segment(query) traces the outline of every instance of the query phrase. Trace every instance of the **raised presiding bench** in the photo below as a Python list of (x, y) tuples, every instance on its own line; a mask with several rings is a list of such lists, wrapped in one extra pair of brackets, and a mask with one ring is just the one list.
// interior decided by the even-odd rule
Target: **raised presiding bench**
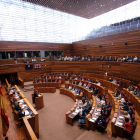
[[(37, 95), (39, 96), (35, 98), (35, 102), (37, 110), (42, 109), (44, 106), (43, 94), (41, 93)], [(34, 94), (32, 94), (32, 100), (34, 104), (34, 100), (33, 97), (34, 99)]]
[(75, 94), (71, 91), (67, 89), (60, 88), (60, 94), (62, 94), (66, 95), (70, 97), (75, 101), (77, 100), (75, 99), (80, 99), (80, 96), (76, 96), (76, 94)]
[(35, 134), (28, 121), (26, 117), (23, 117), (24, 128), (26, 135), (28, 139), (29, 140), (38, 140)]
[(56, 82), (48, 82), (44, 83), (34, 83), (34, 88), (41, 87), (53, 87), (60, 88), (60, 83)]
[(54, 87), (37, 87), (39, 88), (34, 88), (34, 91), (38, 90), (40, 94), (41, 93), (46, 93), (47, 92), (52, 93), (56, 92), (56, 88)]

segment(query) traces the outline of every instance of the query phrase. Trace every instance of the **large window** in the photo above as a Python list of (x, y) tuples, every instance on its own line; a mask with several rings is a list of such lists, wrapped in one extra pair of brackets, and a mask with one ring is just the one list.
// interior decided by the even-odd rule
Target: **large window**
[[(88, 34), (92, 31), (100, 28), (104, 26), (109, 26), (109, 25), (114, 23), (118, 23), (122, 21), (131, 19), (140, 16), (140, 0), (137, 0), (133, 2), (121, 7), (99, 16), (91, 19), (87, 19), (76, 16), (47, 8), (45, 7), (33, 4), (20, 0), (0, 0), (0, 40), (7, 41), (15, 41), (38, 42), (43, 42), (66, 43), (71, 43), (80, 40), (84, 40)], [(93, 35), (88, 35), (91, 36)]]
[(82, 39), (83, 33), (84, 30), (81, 33), (81, 28), (86, 30), (86, 25), (88, 21), (88, 20), (83, 18), (54, 10), (41, 6), (33, 4), (32, 4), (28, 2), (17, 0), (0, 0), (0, 40), (17, 41), (39, 42), (49, 42), (66, 43), (70, 43), (74, 41), (76, 37)]

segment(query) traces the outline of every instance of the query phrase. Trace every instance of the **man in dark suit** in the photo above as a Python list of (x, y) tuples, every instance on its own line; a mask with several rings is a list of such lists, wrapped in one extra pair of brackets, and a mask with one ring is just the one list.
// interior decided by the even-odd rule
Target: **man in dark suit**
[(15, 110), (17, 111), (21, 110), (21, 107), (20, 107), (18, 102), (15, 102)]
[(33, 96), (34, 102), (35, 104), (35, 98), (39, 96), (38, 95), (37, 93), (38, 93), (37, 89), (34, 93), (34, 98)]

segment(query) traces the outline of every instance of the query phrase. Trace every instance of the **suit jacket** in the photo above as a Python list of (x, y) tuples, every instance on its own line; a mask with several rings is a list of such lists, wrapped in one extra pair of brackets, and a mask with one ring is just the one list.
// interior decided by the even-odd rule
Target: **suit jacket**
[(18, 115), (20, 119), (21, 118), (25, 116), (25, 111), (24, 114), (22, 112), (18, 111)]
[(15, 110), (17, 111), (21, 110), (21, 107), (19, 105), (15, 105)]

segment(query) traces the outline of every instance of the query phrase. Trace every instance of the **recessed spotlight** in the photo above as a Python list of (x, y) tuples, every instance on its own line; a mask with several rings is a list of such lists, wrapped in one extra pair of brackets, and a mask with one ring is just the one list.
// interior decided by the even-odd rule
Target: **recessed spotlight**
[(102, 5), (101, 6), (102, 8)]
[(95, 0), (95, 2), (96, 2), (96, 1)]
[(88, 5), (87, 4), (87, 6), (88, 6)]
[(70, 5), (70, 7), (71, 7), (71, 6)]
[(78, 4), (78, 1), (77, 2)]

